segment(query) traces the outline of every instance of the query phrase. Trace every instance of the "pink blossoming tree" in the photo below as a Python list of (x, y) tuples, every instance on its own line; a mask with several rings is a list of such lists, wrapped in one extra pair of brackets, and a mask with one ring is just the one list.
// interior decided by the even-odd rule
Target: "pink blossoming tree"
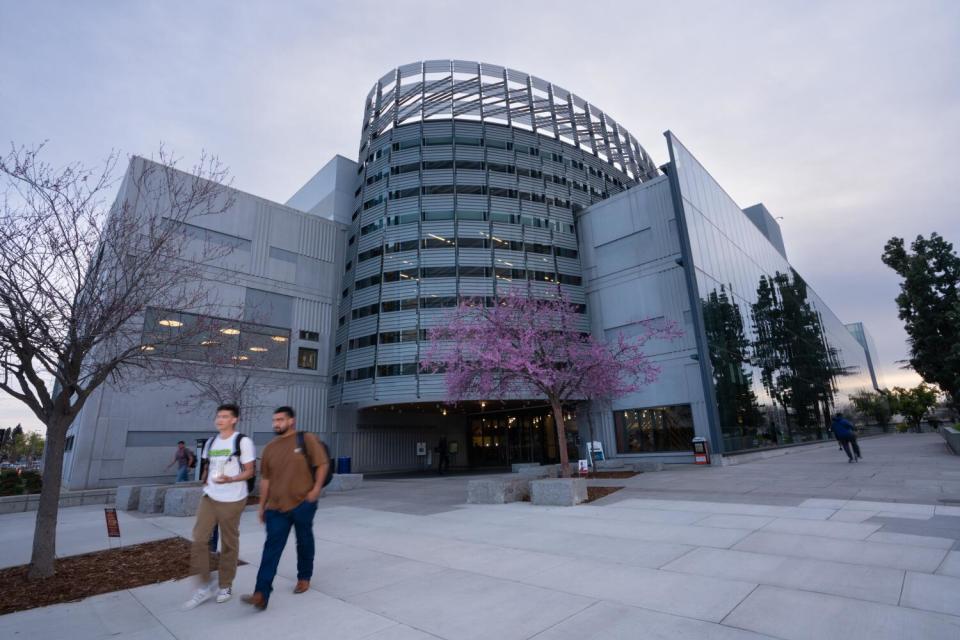
[(652, 339), (674, 339), (682, 334), (672, 322), (661, 328), (643, 322), (641, 334), (629, 339), (620, 334), (612, 344), (600, 341), (584, 331), (582, 314), (564, 296), (548, 299), (533, 299), (512, 293), (486, 308), (481, 301), (466, 301), (444, 316), (442, 323), (428, 331), (429, 347), (420, 364), (425, 372), (444, 372), (448, 394), (453, 401), (510, 397), (545, 397), (554, 415), (564, 478), (570, 475), (562, 406), (572, 400), (610, 399), (632, 392), (656, 380), (661, 370), (643, 352), (642, 347)]

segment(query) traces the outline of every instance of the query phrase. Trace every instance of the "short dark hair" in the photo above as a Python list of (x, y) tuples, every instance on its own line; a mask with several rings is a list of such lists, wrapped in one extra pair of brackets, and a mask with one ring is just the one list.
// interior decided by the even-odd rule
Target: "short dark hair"
[(185, 444), (185, 441), (181, 440), (177, 442), (178, 446), (180, 444)]
[(240, 414), (240, 408), (236, 404), (230, 403), (225, 403), (227, 404), (222, 404), (217, 407), (217, 414), (221, 411), (228, 411), (232, 413), (235, 418), (239, 418)]
[(275, 409), (274, 414), (281, 413), (285, 413), (291, 418), (295, 418), (296, 416), (295, 412), (293, 408), (289, 406), (282, 406)]

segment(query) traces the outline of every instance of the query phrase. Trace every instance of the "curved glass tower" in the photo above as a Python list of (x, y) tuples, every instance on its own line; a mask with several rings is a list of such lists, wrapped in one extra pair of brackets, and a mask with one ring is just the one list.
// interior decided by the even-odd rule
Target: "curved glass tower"
[(445, 397), (442, 376), (419, 373), (417, 364), (427, 329), (462, 298), (494, 299), (512, 289), (533, 296), (547, 296), (561, 289), (574, 303), (585, 304), (574, 215), (583, 208), (659, 174), (654, 164), (632, 135), (610, 117), (575, 94), (529, 74), (485, 63), (445, 60), (408, 64), (385, 74), (367, 96), (360, 144), (358, 175), (336, 339), (331, 396), (335, 404), (351, 404), (360, 409), (390, 404), (394, 414), (409, 404), (436, 410)]

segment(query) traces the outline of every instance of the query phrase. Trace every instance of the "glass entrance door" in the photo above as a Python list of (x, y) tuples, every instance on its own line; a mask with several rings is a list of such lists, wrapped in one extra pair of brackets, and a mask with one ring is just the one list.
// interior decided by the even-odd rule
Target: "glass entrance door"
[[(549, 409), (542, 408), (508, 412), (491, 413), (486, 415), (474, 414), (469, 419), (471, 449), (470, 454), (470, 464), (476, 466), (508, 466), (514, 463), (553, 463), (559, 461), (559, 453), (553, 416)], [(566, 422), (568, 438), (572, 443), (576, 433), (576, 423), (571, 419)]]

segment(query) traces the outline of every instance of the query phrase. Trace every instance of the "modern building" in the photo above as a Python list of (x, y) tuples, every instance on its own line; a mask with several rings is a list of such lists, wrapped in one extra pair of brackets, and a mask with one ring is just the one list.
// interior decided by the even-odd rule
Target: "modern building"
[[(636, 456), (689, 463), (692, 436), (705, 436), (715, 453), (728, 454), (825, 438), (831, 410), (847, 406), (849, 393), (872, 386), (867, 352), (789, 264), (778, 223), (762, 204), (741, 210), (670, 131), (666, 133), (668, 160), (660, 167), (621, 124), (583, 98), (537, 77), (495, 65), (461, 61), (430, 61), (401, 66), (379, 79), (367, 97), (356, 164), (338, 155), (283, 206), (238, 192), (231, 228), (203, 231), (228, 235), (246, 251), (231, 266), (231, 298), (260, 323), (250, 309), (274, 309), (262, 323), (290, 338), (286, 359), (249, 363), (250, 369), (275, 381), (262, 405), (291, 403), (301, 409), (301, 425), (320, 434), (337, 456), (351, 456), (354, 469), (368, 473), (422, 469), (440, 436), (448, 438), (455, 467), (482, 467), (557, 460), (561, 445), (581, 456), (588, 438), (602, 442), (606, 456)], [(551, 414), (541, 397), (509, 397), (454, 404), (447, 402), (442, 375), (422, 373), (418, 367), (429, 329), (463, 298), (493, 300), (511, 291), (539, 298), (563, 293), (583, 311), (583, 328), (606, 338), (641, 331), (642, 323), (674, 322), (684, 330), (683, 338), (647, 345), (663, 372), (658, 382), (608, 406), (569, 406), (568, 443), (557, 443)], [(164, 450), (209, 428), (210, 415), (181, 416), (169, 410), (178, 392), (145, 386), (135, 392), (107, 389), (71, 430), (70, 487), (121, 484), (140, 477), (158, 478)], [(270, 436), (267, 416), (255, 413), (241, 423), (260, 443)], [(144, 344), (160, 318), (148, 313)]]
[(871, 335), (866, 328), (863, 322), (854, 322), (846, 325), (846, 327), (865, 351), (873, 388), (878, 391), (886, 387), (875, 343)]

